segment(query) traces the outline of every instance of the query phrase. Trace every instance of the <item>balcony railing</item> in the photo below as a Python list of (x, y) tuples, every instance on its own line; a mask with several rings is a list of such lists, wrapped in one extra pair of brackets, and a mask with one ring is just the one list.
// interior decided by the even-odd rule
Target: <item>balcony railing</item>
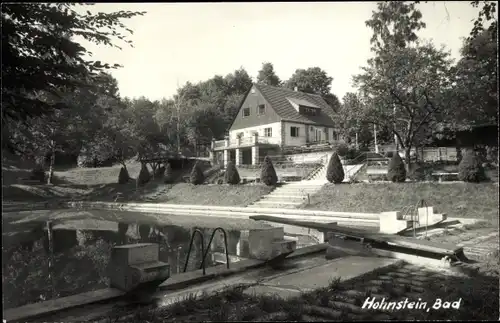
[[(251, 145), (255, 143), (264, 144), (280, 144), (280, 138), (278, 137), (266, 137), (260, 136), (256, 138), (252, 136), (253, 137), (242, 137), (238, 139), (229, 139), (227, 143), (228, 145), (227, 147), (232, 147), (247, 146)], [(226, 147), (226, 144), (227, 139), (223, 140), (221, 140), (215, 141), (213, 147), (214, 149), (219, 148)], [(257, 139), (257, 142), (254, 141)]]

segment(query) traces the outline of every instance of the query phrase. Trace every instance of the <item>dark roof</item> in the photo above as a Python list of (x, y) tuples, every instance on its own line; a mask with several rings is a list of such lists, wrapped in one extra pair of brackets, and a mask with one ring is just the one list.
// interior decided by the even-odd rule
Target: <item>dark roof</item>
[[(275, 111), (282, 119), (283, 121), (298, 122), (302, 123), (333, 127), (335, 126), (335, 124), (330, 116), (333, 112), (333, 110), (320, 95), (304, 93), (284, 88), (258, 84), (254, 84)], [(299, 101), (307, 101), (321, 108), (319, 114), (315, 116), (311, 116), (299, 114), (297, 110), (292, 105), (289, 100), (290, 99)]]

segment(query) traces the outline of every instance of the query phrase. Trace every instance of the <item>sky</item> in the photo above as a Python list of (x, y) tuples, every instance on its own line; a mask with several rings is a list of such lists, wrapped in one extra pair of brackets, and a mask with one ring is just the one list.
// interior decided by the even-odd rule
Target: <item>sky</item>
[[(93, 52), (93, 59), (112, 64), (117, 63), (124, 67), (110, 72), (118, 81), (121, 96), (134, 97), (142, 96), (154, 100), (171, 97), (177, 89), (188, 81), (194, 83), (207, 80), (215, 75), (227, 75), (242, 66), (255, 81), (263, 62), (272, 62), (277, 75), (283, 80), (288, 79), (298, 68), (320, 67), (333, 77), (331, 92), (341, 99), (346, 92), (355, 91), (351, 81), (353, 75), (358, 74), (371, 56), (370, 47), (371, 29), (365, 26), (365, 21), (370, 19), (372, 11), (376, 9), (376, 2), (345, 2), (241, 3), (101, 3), (83, 9), (95, 12), (111, 12), (121, 10), (146, 11), (146, 15), (124, 20), (126, 26), (135, 32), (128, 38), (133, 41), (134, 47), (123, 44), (122, 51), (114, 48), (84, 43), (85, 47)], [(444, 44), (454, 58), (458, 59), (463, 37), (468, 36), (479, 10), (474, 8), (466, 1), (430, 1), (417, 5), (428, 27), (418, 32), (419, 38), (431, 40), (438, 46)]]

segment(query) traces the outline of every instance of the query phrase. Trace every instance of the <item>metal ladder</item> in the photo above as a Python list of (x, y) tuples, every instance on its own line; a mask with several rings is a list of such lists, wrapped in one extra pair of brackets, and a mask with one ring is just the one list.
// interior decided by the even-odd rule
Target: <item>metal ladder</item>
[(216, 227), (212, 233), (208, 244), (206, 250), (204, 244), (204, 234), (199, 229), (195, 229), (191, 237), (187, 255), (186, 260), (184, 267), (183, 272), (186, 272), (188, 265), (192, 248), (193, 247), (194, 239), (197, 233), (199, 234), (201, 241), (200, 239), (202, 254), (202, 261), (200, 267), (203, 271), (203, 275), (206, 275), (206, 266), (205, 261), (207, 256), (210, 249), (210, 246), (212, 242), (216, 232), (220, 230), (223, 233), (225, 249), (227, 270), (230, 268), (229, 253), (228, 254), (227, 236), (226, 231), (220, 227)]
[(419, 208), (425, 207), (426, 209), (425, 236), (427, 236), (428, 226), (428, 206), (427, 202), (423, 199), (420, 199), (418, 203), (415, 205), (410, 205), (403, 208), (402, 212), (403, 216), (408, 215), (410, 215), (410, 220), (412, 224), (413, 234), (414, 237), (416, 237), (416, 234), (417, 224), (419, 228), (420, 226), (420, 217), (418, 211)]

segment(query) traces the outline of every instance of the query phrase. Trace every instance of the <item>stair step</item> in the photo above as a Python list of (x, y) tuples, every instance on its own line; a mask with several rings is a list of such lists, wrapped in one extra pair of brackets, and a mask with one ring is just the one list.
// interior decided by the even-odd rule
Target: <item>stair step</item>
[(274, 204), (291, 205), (300, 205), (303, 203), (301, 202), (289, 202), (275, 201), (271, 201), (261, 200), (257, 202), (256, 201), (254, 205), (263, 204)]
[(303, 199), (307, 197), (303, 194), (290, 195), (280, 194), (271, 194), (263, 196), (263, 198), (282, 198), (299, 199)]

